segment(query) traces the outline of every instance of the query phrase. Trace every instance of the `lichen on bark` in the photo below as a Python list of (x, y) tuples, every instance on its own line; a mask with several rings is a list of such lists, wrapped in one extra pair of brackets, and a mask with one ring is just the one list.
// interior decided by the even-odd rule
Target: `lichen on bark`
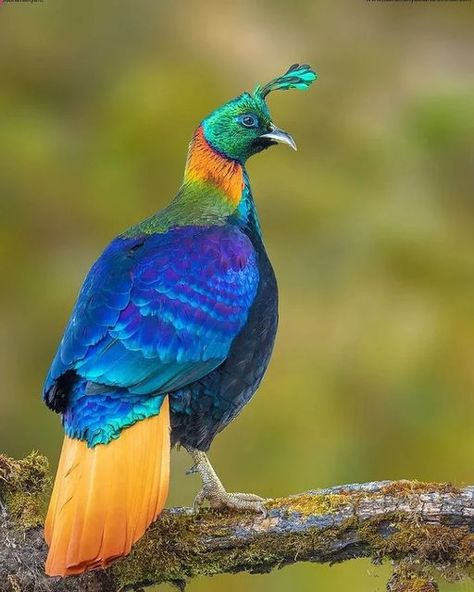
[(36, 452), (32, 452), (22, 460), (14, 460), (0, 454), (0, 497), (10, 515), (20, 527), (26, 529), (43, 524), (44, 512), (46, 492), (50, 486), (49, 469), (49, 463), (46, 457)]
[(150, 584), (168, 582), (183, 587), (187, 581), (195, 577), (238, 572), (262, 573), (300, 561), (332, 563), (360, 557), (370, 557), (376, 562), (391, 560), (397, 564), (387, 589), (391, 592), (432, 592), (436, 589), (435, 576), (453, 581), (472, 576), (474, 565), (474, 487), (457, 488), (452, 485), (403, 481), (347, 485), (266, 501), (267, 515), (261, 515), (204, 509), (197, 514), (181, 508), (166, 510), (136, 545), (129, 556), (114, 563), (105, 571), (98, 571), (71, 578), (47, 578), (43, 572), (46, 549), (41, 525), (50, 482), (47, 459), (33, 452), (25, 459), (16, 461), (0, 455), (0, 592), (114, 592), (140, 589)]

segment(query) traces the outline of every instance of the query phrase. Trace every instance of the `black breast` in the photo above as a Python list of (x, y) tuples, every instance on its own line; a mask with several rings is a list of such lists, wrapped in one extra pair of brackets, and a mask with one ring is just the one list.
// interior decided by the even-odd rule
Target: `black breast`
[(247, 323), (234, 341), (226, 361), (204, 378), (170, 394), (171, 410), (172, 444), (180, 444), (206, 451), (217, 433), (223, 429), (242, 409), (256, 391), (264, 375), (271, 356), (278, 323), (278, 296), (277, 285), (274, 273), (260, 237), (255, 235), (251, 237), (257, 252), (260, 276), (260, 280), (255, 300), (250, 311)]

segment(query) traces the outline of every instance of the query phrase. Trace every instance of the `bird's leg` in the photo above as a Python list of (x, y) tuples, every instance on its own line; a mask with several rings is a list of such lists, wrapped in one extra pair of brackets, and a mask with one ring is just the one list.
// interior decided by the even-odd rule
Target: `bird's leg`
[(226, 507), (238, 510), (247, 510), (265, 513), (264, 503), (264, 499), (254, 494), (236, 493), (228, 493), (225, 489), (213, 468), (207, 456), (204, 452), (191, 448), (185, 448), (193, 459), (194, 465), (190, 472), (198, 472), (202, 480), (202, 488), (196, 497), (193, 504), (193, 508), (195, 512), (206, 499), (213, 508), (222, 508)]

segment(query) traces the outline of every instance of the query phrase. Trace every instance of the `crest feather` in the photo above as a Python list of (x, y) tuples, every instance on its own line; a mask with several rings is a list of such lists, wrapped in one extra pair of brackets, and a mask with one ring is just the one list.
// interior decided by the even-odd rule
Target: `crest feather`
[(293, 64), (284, 74), (274, 79), (262, 86), (258, 85), (254, 91), (254, 95), (259, 97), (264, 100), (269, 93), (276, 90), (288, 90), (293, 88), (303, 90), (307, 89), (317, 78), (317, 74), (313, 71), (309, 65), (305, 64), (301, 65), (297, 64)]

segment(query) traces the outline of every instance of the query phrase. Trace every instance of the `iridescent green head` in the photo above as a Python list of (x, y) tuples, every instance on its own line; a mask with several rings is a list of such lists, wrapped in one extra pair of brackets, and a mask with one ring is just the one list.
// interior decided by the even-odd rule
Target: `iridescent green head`
[(317, 77), (316, 73), (307, 65), (294, 64), (286, 73), (261, 86), (257, 86), (253, 93), (245, 93), (223, 105), (210, 114), (201, 124), (205, 139), (214, 149), (229, 158), (243, 163), (251, 156), (279, 142), (288, 144), (296, 150), (296, 144), (290, 135), (273, 124), (266, 100), (269, 93), (276, 90), (301, 89), (307, 89)]

